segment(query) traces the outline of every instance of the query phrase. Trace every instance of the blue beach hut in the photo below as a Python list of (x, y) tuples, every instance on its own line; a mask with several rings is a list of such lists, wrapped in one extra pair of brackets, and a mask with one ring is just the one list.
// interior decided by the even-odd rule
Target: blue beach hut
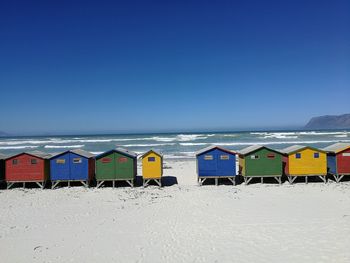
[(210, 178), (215, 179), (215, 184), (218, 185), (218, 179), (225, 178), (229, 179), (235, 185), (236, 167), (236, 153), (232, 151), (216, 146), (210, 146), (201, 150), (196, 153), (197, 165), (197, 169), (198, 181), (201, 186), (205, 180)]
[(50, 159), (50, 178), (52, 182), (52, 188), (54, 188), (61, 182), (67, 182), (70, 187), (70, 182), (75, 181), (81, 182), (84, 186), (88, 187), (90, 180), (94, 177), (95, 166), (94, 155), (84, 150), (77, 149), (67, 151), (54, 155)]

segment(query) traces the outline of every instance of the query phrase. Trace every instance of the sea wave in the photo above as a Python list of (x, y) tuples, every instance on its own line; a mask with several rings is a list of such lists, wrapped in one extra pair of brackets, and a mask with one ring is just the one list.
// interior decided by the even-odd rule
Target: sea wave
[(103, 151), (95, 151), (91, 152), (92, 154), (97, 155), (104, 153)]
[(201, 146), (208, 145), (227, 146), (239, 146), (260, 145), (270, 145), (291, 144), (312, 144), (325, 143), (346, 142), (350, 142), (350, 140), (305, 140), (301, 141), (263, 141), (239, 142), (223, 142), (203, 143), (180, 143), (180, 145), (185, 146)]
[(188, 141), (201, 140), (209, 138), (203, 134), (202, 134), (181, 134), (177, 135), (177, 141)]
[(25, 145), (23, 146), (0, 146), (0, 149), (8, 150), (13, 149), (24, 149), (28, 148), (32, 149), (37, 148), (40, 146), (35, 146), (29, 145), (31, 146)]
[(86, 145), (45, 145), (44, 148), (52, 149), (67, 148), (82, 148)]
[(321, 135), (337, 135), (350, 134), (350, 132), (344, 131), (328, 132), (321, 132), (313, 131), (310, 131), (306, 132), (301, 132), (298, 134), (303, 135), (310, 135), (314, 136)]
[(212, 143), (178, 143), (182, 146), (191, 146), (204, 145), (208, 145)]
[(260, 137), (258, 138), (265, 139), (273, 138), (280, 139), (296, 139), (299, 137), (297, 136), (284, 135), (276, 134), (269, 134), (271, 135), (266, 135), (262, 137)]
[(157, 144), (131, 144), (121, 145), (124, 147), (151, 147), (164, 146), (168, 146), (175, 145), (175, 143), (159, 143)]

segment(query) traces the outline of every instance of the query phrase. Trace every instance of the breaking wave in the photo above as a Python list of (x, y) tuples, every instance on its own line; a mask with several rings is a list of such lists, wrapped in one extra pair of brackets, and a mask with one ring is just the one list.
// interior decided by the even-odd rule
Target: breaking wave
[(85, 146), (86, 145), (45, 145), (44, 148), (52, 149), (67, 148), (81, 148)]
[(0, 146), (0, 149), (8, 150), (13, 149), (23, 149), (30, 148), (32, 149), (40, 147), (38, 146), (31, 146), (25, 145), (23, 146)]

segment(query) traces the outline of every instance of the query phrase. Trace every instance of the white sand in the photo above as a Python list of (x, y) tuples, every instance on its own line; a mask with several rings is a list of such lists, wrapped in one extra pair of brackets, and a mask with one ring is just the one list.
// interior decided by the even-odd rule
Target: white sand
[(155, 187), (86, 189), (82, 187), (62, 188), (55, 190), (26, 189), (0, 190), (0, 262), (7, 262), (350, 262), (350, 183), (311, 183), (307, 185), (300, 183), (294, 185), (260, 184), (232, 186), (226, 185), (197, 187), (194, 161), (178, 162), (167, 164), (173, 169), (165, 169), (165, 176), (177, 176), (178, 184), (162, 188)]

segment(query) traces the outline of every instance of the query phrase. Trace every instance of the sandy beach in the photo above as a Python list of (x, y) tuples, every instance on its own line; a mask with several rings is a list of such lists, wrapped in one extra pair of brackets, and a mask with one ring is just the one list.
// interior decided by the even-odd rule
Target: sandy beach
[(320, 182), (310, 183), (284, 184), (218, 185), (207, 185), (200, 187), (196, 183), (195, 160), (166, 162), (164, 172), (167, 186), (162, 188), (151, 186), (146, 188), (138, 187), (101, 188), (63, 187), (55, 190), (25, 189), (0, 190), (0, 248), (1, 262), (350, 262), (350, 182), (336, 183), (330, 181), (326, 184)]

